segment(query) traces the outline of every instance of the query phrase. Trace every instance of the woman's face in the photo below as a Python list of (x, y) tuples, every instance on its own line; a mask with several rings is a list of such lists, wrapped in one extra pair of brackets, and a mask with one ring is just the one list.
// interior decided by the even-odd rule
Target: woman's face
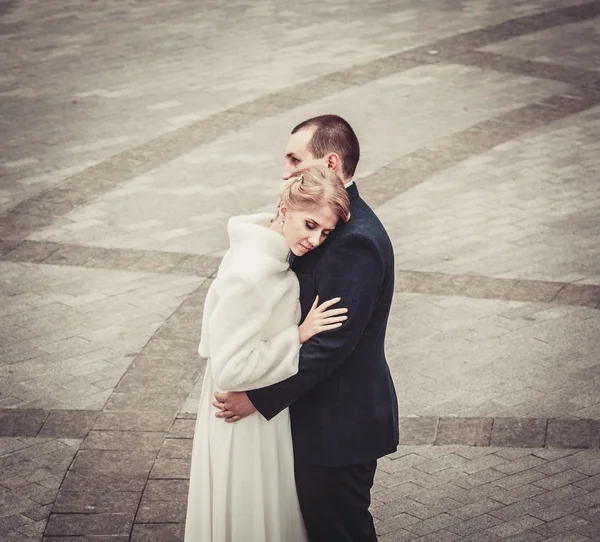
[(290, 249), (295, 256), (302, 256), (320, 245), (335, 228), (337, 224), (337, 218), (328, 206), (299, 210), (295, 210), (287, 209), (283, 203), (281, 209), (282, 219), (285, 221), (282, 228), (283, 234)]

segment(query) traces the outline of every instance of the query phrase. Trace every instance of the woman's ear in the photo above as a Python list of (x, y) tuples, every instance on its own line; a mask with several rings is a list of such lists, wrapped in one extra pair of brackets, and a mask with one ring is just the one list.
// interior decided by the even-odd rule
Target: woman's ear
[(284, 202), (282, 201), (279, 206), (279, 211), (281, 216), (285, 218), (285, 217), (287, 213), (287, 208)]

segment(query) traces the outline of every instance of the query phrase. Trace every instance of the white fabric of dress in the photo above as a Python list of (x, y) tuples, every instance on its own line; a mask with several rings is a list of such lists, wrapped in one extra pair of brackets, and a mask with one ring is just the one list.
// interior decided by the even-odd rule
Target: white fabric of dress
[(230, 218), (228, 225), (230, 247), (207, 294), (203, 317), (199, 354), (208, 358), (200, 400), (193, 445), (185, 536), (185, 542), (303, 542), (307, 540), (296, 493), (289, 411), (285, 409), (269, 422), (257, 412), (235, 423), (227, 423), (215, 417), (216, 408), (212, 404), (214, 391), (243, 391), (264, 387), (297, 374), (300, 345), (298, 333), (300, 314), (298, 281), (287, 261), (289, 250), (283, 236), (267, 227), (274, 215), (265, 213)]

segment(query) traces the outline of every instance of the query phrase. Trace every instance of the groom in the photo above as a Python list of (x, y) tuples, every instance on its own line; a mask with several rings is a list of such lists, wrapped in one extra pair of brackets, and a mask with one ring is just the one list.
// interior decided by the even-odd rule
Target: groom
[(285, 179), (313, 165), (324, 165), (335, 171), (345, 182), (351, 202), (351, 220), (335, 230), (321, 246), (294, 260), (293, 269), (299, 278), (302, 318), (306, 316), (317, 294), (321, 301), (341, 296), (340, 306), (348, 308), (348, 319), (340, 328), (315, 336), (301, 347), (298, 373), (285, 381), (248, 392), (216, 394), (215, 406), (221, 409), (217, 416), (234, 423), (256, 410), (268, 420), (286, 408), (290, 408), (295, 461), (295, 477), (299, 501), (310, 542), (373, 542), (377, 541), (372, 517), (369, 511), (370, 495), (378, 458), (395, 451), (399, 440), (396, 394), (384, 351), (384, 339), (394, 288), (394, 257), (391, 242), (383, 226), (369, 206), (362, 200), (352, 179), (359, 159), (359, 143), (353, 130), (345, 120), (335, 115), (324, 115), (304, 121), (293, 129), (286, 151)]

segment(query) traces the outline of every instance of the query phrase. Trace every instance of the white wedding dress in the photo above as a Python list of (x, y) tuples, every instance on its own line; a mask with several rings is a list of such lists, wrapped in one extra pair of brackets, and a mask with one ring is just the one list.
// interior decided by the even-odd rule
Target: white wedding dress
[(267, 228), (273, 214), (233, 217), (228, 224), (230, 247), (209, 290), (205, 303), (199, 352), (207, 361), (194, 437), (185, 536), (185, 542), (303, 542), (307, 540), (296, 493), (289, 412), (285, 409), (269, 422), (257, 412), (235, 423), (227, 423), (215, 417), (216, 409), (212, 404), (214, 391), (243, 391), (267, 386), (297, 374), (299, 349), (298, 324), (300, 317), (298, 280), (287, 264), (288, 247), (282, 235)]

